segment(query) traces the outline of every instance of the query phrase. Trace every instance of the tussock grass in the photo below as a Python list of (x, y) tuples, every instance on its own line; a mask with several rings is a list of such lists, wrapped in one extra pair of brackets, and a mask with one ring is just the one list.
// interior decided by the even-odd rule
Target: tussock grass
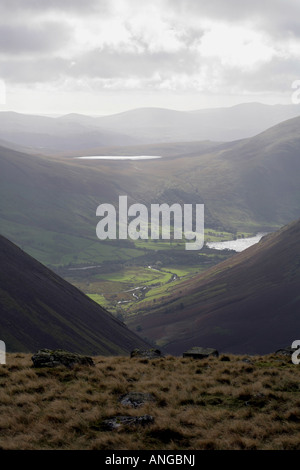
[[(0, 366), (0, 449), (64, 449), (127, 450), (148, 449), (152, 450), (263, 449), (300, 449), (299, 439), (300, 425), (300, 367), (292, 364), (289, 358), (278, 359), (278, 356), (251, 357), (251, 363), (245, 363), (242, 356), (228, 355), (226, 360), (215, 358), (197, 360), (169, 356), (158, 359), (144, 361), (138, 358), (120, 357), (94, 357), (95, 367), (76, 366), (72, 369), (61, 367), (50, 369), (33, 369), (30, 354), (7, 354), (7, 365)], [(154, 423), (145, 426), (131, 425), (108, 431), (103, 426), (103, 421), (116, 415), (139, 416), (148, 414), (154, 417)], [(151, 393), (155, 399), (136, 409), (121, 404), (119, 397), (129, 392)]]

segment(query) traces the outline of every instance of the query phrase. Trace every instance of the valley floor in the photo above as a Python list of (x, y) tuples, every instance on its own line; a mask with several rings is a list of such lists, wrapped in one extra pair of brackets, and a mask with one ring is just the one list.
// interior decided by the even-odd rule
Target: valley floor
[[(133, 450), (272, 449), (300, 449), (300, 388), (299, 384), (300, 366), (292, 364), (289, 357), (274, 355), (249, 357), (229, 355), (201, 360), (168, 356), (152, 360), (126, 357), (94, 357), (95, 367), (76, 366), (72, 369), (62, 368), (32, 368), (31, 354), (7, 354), (7, 365), (0, 365), (0, 449), (58, 449)], [(122, 424), (122, 418), (118, 418), (120, 427), (108, 430), (104, 421), (114, 416), (150, 416), (154, 419), (146, 424)], [(150, 393), (153, 400), (135, 408), (120, 403), (120, 397), (130, 392)]]

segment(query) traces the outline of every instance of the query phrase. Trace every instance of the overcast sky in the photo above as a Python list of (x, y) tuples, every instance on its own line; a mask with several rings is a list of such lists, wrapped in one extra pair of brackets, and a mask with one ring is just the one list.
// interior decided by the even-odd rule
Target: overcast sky
[[(295, 0), (0, 0), (0, 111), (11, 110), (22, 112), (48, 114), (53, 113), (62, 114), (72, 112), (88, 114), (110, 114), (138, 107), (155, 106), (183, 110), (232, 105), (250, 101), (269, 103), (291, 103), (292, 83), (300, 77), (300, 2)], [(6, 91), (6, 103), (4, 103), (4, 87)]]

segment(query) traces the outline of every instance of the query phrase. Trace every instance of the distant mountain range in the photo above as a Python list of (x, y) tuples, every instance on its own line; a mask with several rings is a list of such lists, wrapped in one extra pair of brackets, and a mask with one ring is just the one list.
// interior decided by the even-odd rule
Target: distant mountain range
[(294, 340), (299, 339), (300, 331), (300, 219), (271, 234), (267, 235), (257, 244), (221, 263), (201, 274), (181, 283), (171, 296), (167, 296), (158, 304), (149, 304), (147, 313), (132, 316), (129, 324), (133, 329), (137, 324), (147, 337), (157, 341), (171, 354), (179, 354), (193, 346), (215, 347), (223, 352), (255, 354), (267, 354), (283, 347), (290, 346)]
[(197, 111), (177, 111), (159, 108), (140, 108), (113, 115), (93, 117), (77, 114), (71, 114), (59, 117), (25, 115), (13, 112), (0, 112), (0, 139), (7, 141), (13, 146), (17, 145), (30, 152), (50, 153), (80, 151), (84, 153), (90, 149), (111, 146), (117, 146), (171, 142), (181, 142), (208, 140), (215, 141), (229, 141), (251, 137), (280, 122), (300, 115), (300, 105), (266, 105), (258, 103), (247, 103), (225, 108), (204, 109)]
[(77, 289), (31, 257), (5, 238), (0, 235), (0, 311), (1, 315), (0, 330), (0, 339), (4, 341), (8, 352), (33, 352), (41, 348), (64, 349), (79, 353), (95, 355), (122, 355), (127, 354), (135, 348), (145, 348), (149, 345), (108, 312), (90, 299)]

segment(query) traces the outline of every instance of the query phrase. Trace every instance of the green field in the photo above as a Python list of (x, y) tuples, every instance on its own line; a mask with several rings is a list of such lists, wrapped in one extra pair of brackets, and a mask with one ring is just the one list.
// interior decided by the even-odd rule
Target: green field
[[(56, 271), (95, 301), (106, 308), (111, 312), (124, 320), (136, 312), (147, 307), (180, 288), (180, 284), (188, 278), (204, 271), (233, 254), (229, 252), (224, 253), (206, 248), (198, 252), (185, 251), (184, 247), (172, 249), (167, 241), (161, 241), (157, 244), (163, 248), (158, 250), (140, 248), (130, 250), (136, 255), (127, 260), (128, 249), (120, 249), (120, 254), (126, 254), (123, 258), (116, 256), (118, 250), (114, 252), (115, 256), (107, 262), (103, 259), (102, 264), (84, 268), (80, 265), (58, 268)], [(230, 238), (228, 234), (214, 232), (214, 238), (219, 240), (226, 236)], [(135, 241), (135, 245), (139, 246), (139, 241)]]

